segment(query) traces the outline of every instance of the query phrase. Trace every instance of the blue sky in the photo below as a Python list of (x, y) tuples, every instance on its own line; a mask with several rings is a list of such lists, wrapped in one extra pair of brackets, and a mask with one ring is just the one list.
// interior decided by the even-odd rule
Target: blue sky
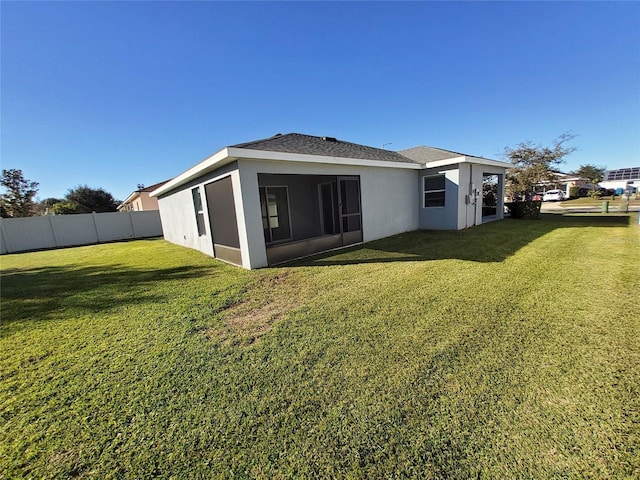
[(39, 198), (62, 197), (68, 189), (80, 184), (104, 188), (122, 201), (141, 183), (149, 185), (175, 176), (224, 146), (290, 132), (333, 136), (343, 140), (396, 150), (424, 144), (497, 159), (505, 148), (527, 140), (547, 145), (565, 131), (578, 135), (572, 144), (578, 148), (562, 168), (567, 171), (588, 163), (617, 168), (640, 165), (640, 3), (594, 2), (411, 2), (261, 3), (177, 2), (1, 2), (1, 168), (20, 168), (28, 179), (40, 182)]

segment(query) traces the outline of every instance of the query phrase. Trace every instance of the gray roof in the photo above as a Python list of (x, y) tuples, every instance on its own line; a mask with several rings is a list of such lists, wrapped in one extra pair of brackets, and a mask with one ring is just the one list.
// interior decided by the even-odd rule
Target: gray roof
[(408, 149), (399, 151), (400, 154), (413, 160), (420, 163), (424, 163), (464, 156), (472, 156), (456, 152), (433, 147), (422, 146), (418, 146)]
[(270, 138), (234, 145), (230, 147), (249, 149), (325, 156), (407, 163), (419, 163), (396, 152), (343, 141), (330, 137), (322, 137), (292, 133), (287, 134), (278, 134)]

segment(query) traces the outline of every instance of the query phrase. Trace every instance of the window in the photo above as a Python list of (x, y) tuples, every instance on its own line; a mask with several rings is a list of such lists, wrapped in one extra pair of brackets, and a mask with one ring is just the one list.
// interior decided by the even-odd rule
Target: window
[(200, 236), (206, 235), (205, 223), (204, 219), (204, 215), (201, 198), (199, 187), (197, 187), (192, 189), (192, 194), (196, 219), (198, 234)]
[(289, 214), (288, 193), (287, 187), (282, 186), (278, 187), (259, 187), (262, 219), (264, 234), (266, 243), (282, 241), (291, 239), (291, 234)]
[(445, 176), (443, 175), (427, 176), (423, 177), (423, 186), (424, 200), (423, 207), (427, 208), (430, 207), (445, 207)]

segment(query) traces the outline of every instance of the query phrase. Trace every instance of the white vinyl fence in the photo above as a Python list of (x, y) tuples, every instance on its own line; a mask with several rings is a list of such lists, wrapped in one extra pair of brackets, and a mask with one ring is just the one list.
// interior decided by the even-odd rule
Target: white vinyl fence
[(122, 212), (62, 215), (51, 215), (35, 217), (15, 218), (1, 218), (0, 223), (0, 254), (52, 248), (84, 245), (130, 239), (154, 237), (163, 235), (159, 211)]

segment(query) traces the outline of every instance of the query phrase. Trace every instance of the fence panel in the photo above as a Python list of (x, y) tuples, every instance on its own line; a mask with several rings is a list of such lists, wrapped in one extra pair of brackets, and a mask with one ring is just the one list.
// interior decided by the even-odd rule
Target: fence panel
[(52, 248), (56, 246), (56, 240), (48, 217), (43, 216), (41, 217), (30, 217), (22, 218), (2, 219), (1, 225), (3, 242), (6, 252)]
[(54, 230), (57, 243), (54, 247), (84, 245), (98, 243), (98, 237), (94, 221), (91, 214), (75, 214), (71, 215), (61, 215), (51, 216), (52, 225)]
[(163, 232), (160, 218), (159, 211), (154, 211), (131, 212), (131, 220), (134, 234), (136, 238), (158, 237), (163, 235)]
[(131, 212), (125, 213), (111, 212), (113, 213), (94, 214), (94, 219), (99, 242), (105, 242), (128, 239), (134, 238), (130, 215)]
[(0, 254), (52, 248), (85, 245), (120, 240), (163, 236), (159, 211), (142, 211), (144, 212), (109, 213), (47, 216), (20, 218), (4, 218), (0, 220)]

